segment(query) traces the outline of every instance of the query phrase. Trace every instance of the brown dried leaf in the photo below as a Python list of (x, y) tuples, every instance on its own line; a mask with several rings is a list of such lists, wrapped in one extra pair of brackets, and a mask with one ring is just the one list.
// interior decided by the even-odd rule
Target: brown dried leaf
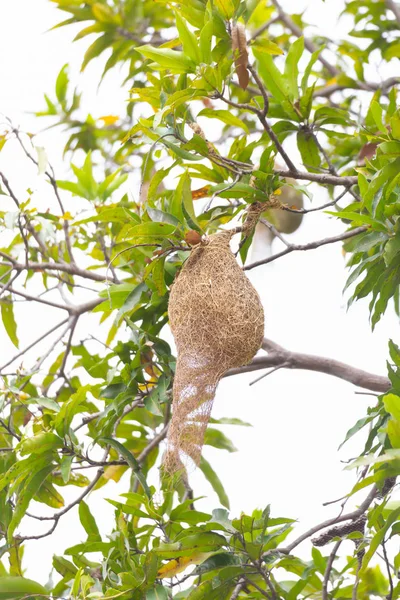
[(246, 38), (246, 33), (244, 25), (241, 23), (236, 23), (232, 28), (232, 32), (231, 36), (233, 53), (235, 58), (236, 75), (237, 74), (240, 87), (245, 90), (247, 88), (249, 81), (249, 74), (247, 69), (248, 61), (248, 54)]
[(193, 200), (197, 200), (201, 198), (207, 197), (209, 194), (211, 187), (210, 185), (207, 185), (203, 187), (192, 191), (192, 198)]

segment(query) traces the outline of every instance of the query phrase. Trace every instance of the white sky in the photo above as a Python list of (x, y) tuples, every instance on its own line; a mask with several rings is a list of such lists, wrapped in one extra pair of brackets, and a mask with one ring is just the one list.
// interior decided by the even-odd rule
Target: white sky
[[(221, 477), (231, 500), (232, 516), (272, 503), (272, 515), (294, 517), (300, 520), (297, 534), (317, 522), (335, 514), (335, 507), (322, 508), (322, 503), (339, 497), (348, 492), (355, 480), (354, 473), (344, 472), (340, 461), (354, 456), (364, 439), (348, 445), (338, 455), (337, 448), (348, 430), (373, 402), (372, 397), (357, 395), (352, 385), (325, 375), (307, 372), (280, 370), (249, 389), (248, 383), (261, 373), (250, 374), (224, 380), (218, 390), (213, 416), (238, 417), (253, 424), (252, 428), (227, 427), (225, 431), (240, 451), (232, 454), (206, 447), (204, 453)], [(262, 297), (266, 315), (266, 336), (289, 349), (332, 357), (381, 375), (386, 373), (387, 345), (389, 337), (398, 340), (399, 328), (398, 320), (391, 308), (372, 334), (369, 326), (367, 302), (359, 302), (347, 313), (342, 291), (346, 278), (345, 263), (340, 243), (300, 254), (293, 254), (263, 268), (250, 272), (250, 277)], [(24, 130), (37, 132), (42, 126), (28, 112), (43, 108), (43, 92), (53, 93), (55, 78), (63, 63), (71, 62), (73, 77), (78, 79), (79, 65), (88, 40), (70, 44), (78, 28), (66, 28), (44, 33), (63, 17), (48, 0), (2, 0), (0, 7), (1, 34), (0, 39), (0, 79), (2, 83), (0, 113), (9, 117)], [(67, 546), (86, 539), (74, 509), (63, 518), (53, 537), (28, 544), (25, 552), (27, 575), (42, 582), (47, 580), (53, 552), (60, 554)], [(85, 107), (94, 115), (117, 114), (125, 99), (118, 73), (108, 76), (98, 94), (96, 88), (103, 61), (94, 61), (79, 79), (79, 84), (85, 91)], [(0, 166), (20, 194), (29, 186), (39, 189), (39, 202), (49, 202), (44, 186), (11, 142), (0, 156)], [(327, 215), (312, 212), (292, 239), (299, 244), (339, 233), (344, 226)], [(303, 1), (299, 5), (308, 7), (307, 18), (315, 23), (333, 38), (342, 31), (335, 24), (341, 2)], [(18, 309), (25, 326), (21, 330), (21, 348), (38, 336), (37, 322), (54, 319), (48, 310), (38, 311), (25, 304)], [(96, 515), (101, 514), (102, 531), (109, 532), (112, 522), (112, 509), (102, 496), (116, 498), (121, 489), (112, 482), (105, 489), (90, 496), (89, 503)], [(67, 165), (62, 163), (59, 133), (50, 130), (37, 139), (44, 145), (59, 178), (64, 177)], [(191, 477), (197, 495), (208, 495), (197, 504), (200, 510), (211, 510), (218, 506), (218, 500), (198, 470)], [(0, 363), (16, 352), (0, 329)], [(33, 533), (41, 531), (39, 522), (24, 519), (24, 530)], [(327, 200), (323, 191), (318, 190), (314, 197), (316, 205)], [(66, 195), (66, 207), (73, 212), (76, 200)], [(81, 492), (76, 488), (66, 494), (66, 502)], [(41, 504), (33, 507), (37, 514), (47, 512)], [(305, 557), (310, 552), (304, 543)]]

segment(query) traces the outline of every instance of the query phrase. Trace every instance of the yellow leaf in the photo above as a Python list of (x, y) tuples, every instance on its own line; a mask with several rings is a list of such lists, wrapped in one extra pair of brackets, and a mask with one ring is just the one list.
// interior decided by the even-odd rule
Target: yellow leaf
[(111, 23), (116, 22), (116, 17), (113, 13), (109, 6), (101, 3), (94, 3), (92, 6), (92, 12), (96, 20), (105, 23)]
[(157, 574), (158, 578), (172, 578), (178, 574), (184, 571), (188, 566), (192, 565), (196, 565), (201, 563), (214, 553), (210, 552), (197, 552), (190, 556), (177, 558), (170, 561), (162, 566), (159, 570)]
[(122, 476), (125, 471), (127, 470), (127, 466), (121, 465), (112, 465), (108, 467), (104, 470), (104, 472), (103, 477), (108, 480), (112, 480), (116, 482), (118, 482)]
[(106, 126), (112, 125), (114, 124), (119, 120), (119, 116), (111, 115), (107, 115), (99, 118), (99, 120), (102, 120)]

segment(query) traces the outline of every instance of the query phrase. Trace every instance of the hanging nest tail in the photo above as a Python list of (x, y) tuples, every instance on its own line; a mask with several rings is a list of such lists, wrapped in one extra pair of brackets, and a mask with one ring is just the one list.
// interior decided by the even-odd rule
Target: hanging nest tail
[(261, 346), (264, 332), (264, 313), (258, 294), (237, 263), (229, 244), (233, 233), (228, 231), (213, 235), (193, 248), (189, 257), (172, 287), (169, 304), (169, 317), (171, 329), (175, 339), (178, 355), (173, 390), (173, 414), (169, 429), (167, 450), (164, 460), (164, 470), (171, 475), (192, 460), (196, 465), (200, 461), (205, 432), (209, 419), (218, 382), (229, 369), (249, 363)]

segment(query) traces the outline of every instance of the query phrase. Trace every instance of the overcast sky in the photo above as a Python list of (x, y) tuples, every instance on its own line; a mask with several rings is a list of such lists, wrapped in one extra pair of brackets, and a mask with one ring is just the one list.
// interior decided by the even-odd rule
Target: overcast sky
[[(221, 476), (231, 501), (233, 515), (272, 503), (272, 515), (293, 517), (300, 519), (299, 532), (318, 521), (335, 515), (335, 507), (322, 507), (323, 502), (340, 497), (349, 490), (355, 479), (354, 473), (345, 472), (341, 461), (353, 457), (361, 446), (363, 438), (347, 446), (338, 454), (337, 448), (347, 431), (374, 401), (372, 397), (355, 394), (356, 389), (348, 383), (317, 373), (280, 370), (250, 388), (248, 384), (258, 375), (250, 374), (223, 380), (218, 390), (213, 417), (238, 417), (253, 424), (252, 428), (227, 427), (225, 430), (239, 450), (233, 454), (206, 448), (204, 453)], [(262, 297), (266, 315), (266, 336), (289, 349), (332, 357), (379, 374), (386, 374), (387, 344), (389, 337), (398, 340), (399, 324), (391, 308), (372, 334), (369, 326), (367, 302), (358, 302), (348, 313), (342, 291), (347, 276), (341, 246), (337, 244), (300, 254), (294, 253), (272, 264), (250, 272), (250, 277)], [(2, 86), (0, 113), (9, 117), (24, 130), (36, 132), (43, 126), (28, 113), (43, 108), (43, 92), (52, 93), (56, 75), (64, 63), (70, 62), (73, 76), (85, 91), (84, 106), (95, 116), (118, 113), (125, 100), (118, 73), (109, 75), (97, 94), (96, 86), (103, 62), (94, 60), (82, 77), (78, 78), (79, 66), (87, 39), (71, 45), (76, 28), (64, 28), (48, 33), (44, 33), (63, 17), (48, 0), (1, 0), (0, 21), (3, 25), (0, 40), (0, 79)], [(71, 511), (61, 522), (54, 536), (28, 545), (26, 551), (27, 575), (42, 582), (47, 580), (52, 552), (60, 554), (69, 545), (84, 540), (85, 535), (77, 520), (76, 511)], [(29, 186), (40, 190), (38, 202), (49, 202), (43, 183), (23, 160), (15, 145), (11, 143), (0, 156), (0, 166), (21, 194)], [(317, 212), (309, 214), (298, 232), (292, 236), (296, 243), (308, 242), (341, 232), (344, 226), (331, 217)], [(323, 2), (316, 0), (295, 4), (308, 5), (307, 17), (332, 37), (341, 34), (343, 25), (335, 26), (335, 16), (343, 2)], [(112, 508), (102, 497), (116, 497), (120, 490), (113, 482), (103, 490), (91, 495), (89, 502), (95, 513), (102, 515), (101, 526), (105, 533), (111, 529)], [(59, 178), (63, 178), (67, 165), (62, 162), (59, 134), (52, 130), (38, 137), (55, 167)], [(197, 495), (208, 495), (197, 504), (201, 510), (211, 510), (218, 506), (218, 500), (198, 470), (191, 477)], [(21, 332), (21, 347), (37, 335), (36, 322), (44, 317), (24, 305), (18, 310), (25, 324)], [(14, 351), (4, 332), (0, 329), (0, 357), (2, 361)], [(39, 532), (39, 522), (24, 519), (24, 531)], [(323, 191), (315, 188), (314, 203), (327, 201)], [(44, 515), (43, 505), (35, 505), (35, 513)], [(68, 491), (67, 499), (73, 499), (79, 490)], [(71, 199), (67, 197), (67, 207), (74, 211)]]

